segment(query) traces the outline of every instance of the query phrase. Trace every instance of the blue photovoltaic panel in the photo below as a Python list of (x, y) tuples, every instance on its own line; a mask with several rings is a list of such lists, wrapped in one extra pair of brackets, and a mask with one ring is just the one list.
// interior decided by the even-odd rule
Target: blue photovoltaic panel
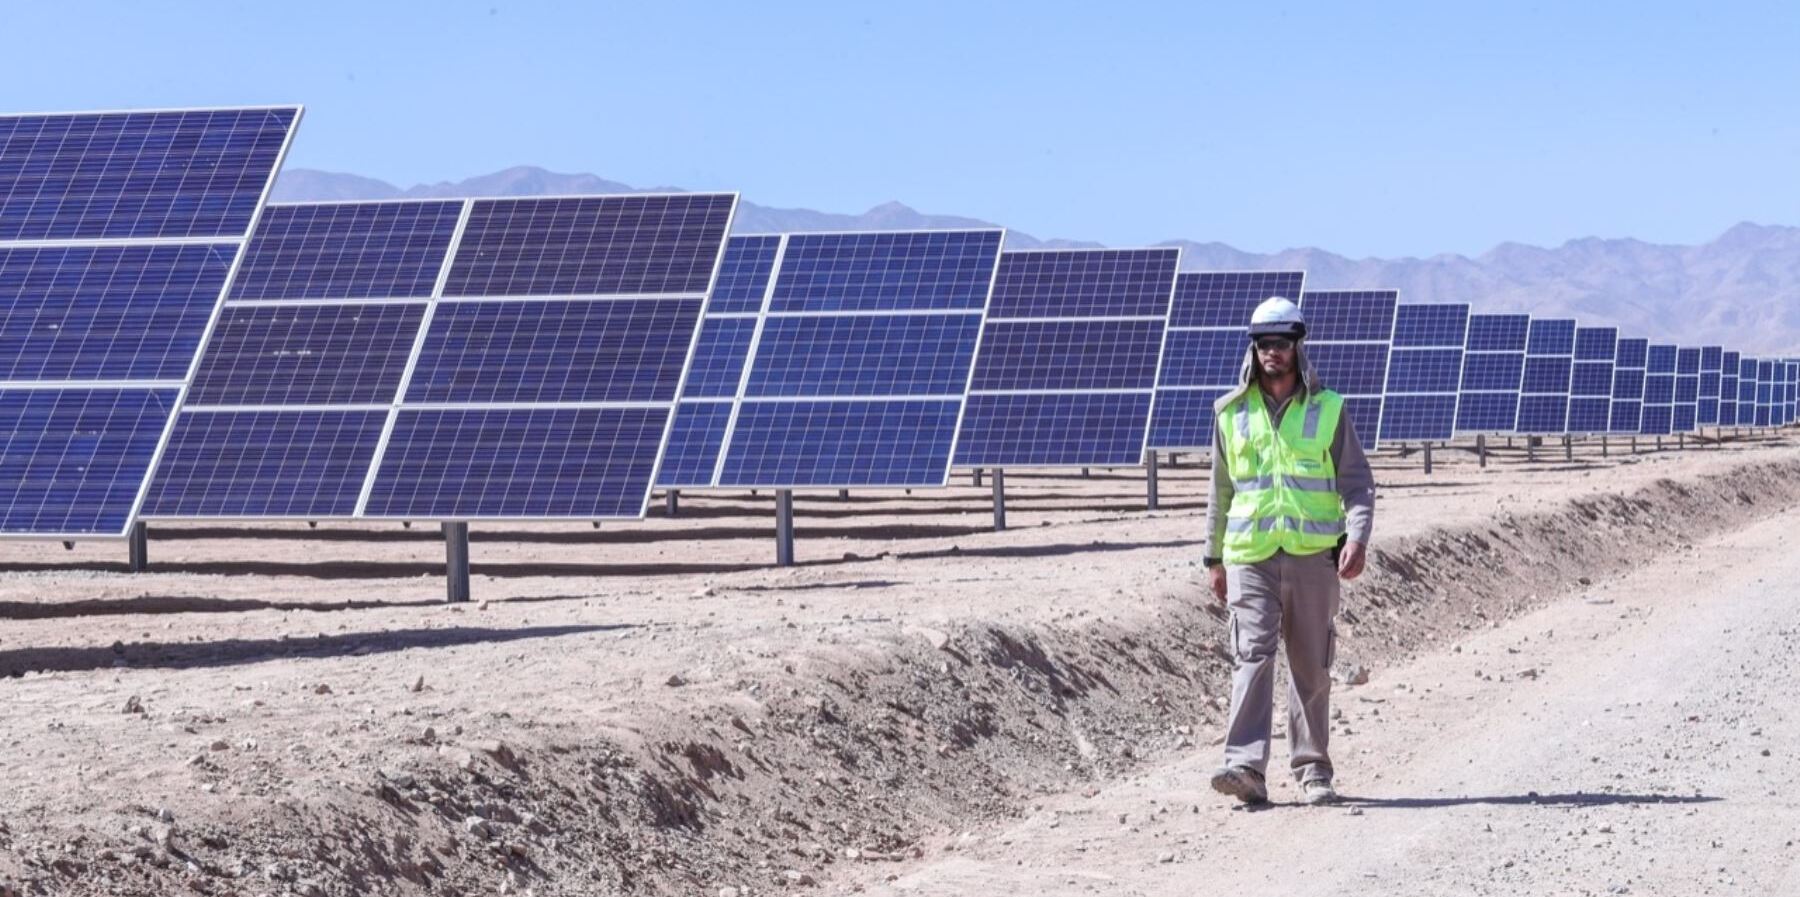
[(1672, 432), (1674, 411), (1675, 375), (1677, 364), (1677, 347), (1670, 345), (1650, 345), (1647, 350), (1639, 433), (1646, 435), (1668, 435)]
[(665, 487), (829, 488), (942, 486), (947, 480), (953, 446), (1000, 253), (1002, 230), (797, 234), (780, 237), (772, 258), (779, 260), (758, 310), (746, 370), (721, 427), (717, 409), (682, 411), (694, 417), (677, 421), (692, 437), (671, 445), (659, 483)]
[(784, 401), (743, 403), (732, 428), (731, 447), (718, 482), (722, 486), (759, 486), (770, 482), (803, 487), (835, 487), (848, 482), (871, 487), (937, 484), (943, 480), (962, 402), (956, 399), (920, 401)]
[(129, 238), (242, 238), (248, 233), (300, 112), (297, 107), (0, 116), (0, 242)]
[(1609, 429), (1611, 433), (1636, 434), (1641, 430), (1641, 412), (1649, 341), (1639, 338), (1622, 338), (1617, 341)]
[(54, 537), (124, 535), (133, 519), (204, 338), (299, 117), (298, 107), (0, 116), (0, 535)]
[(266, 210), (248, 247), (229, 296), (233, 301), (430, 298), (442, 269), (444, 259), (465, 204), (462, 200), (427, 201), (273, 204)]
[(403, 401), (390, 420), (391, 434), (368, 485), (362, 516), (461, 520), (639, 517), (647, 504), (681, 392), (683, 375), (724, 250), (736, 199), (732, 194), (637, 195), (471, 200)]
[[(265, 257), (236, 287), (206, 354), (199, 382), (177, 429), (175, 457), (159, 471), (153, 514), (180, 517), (389, 517), (428, 519), (636, 517), (643, 511), (736, 197), (698, 194), (310, 205), (284, 207), (256, 237)], [(441, 294), (451, 283), (463, 291), (455, 300)]]
[(1568, 432), (1578, 434), (1608, 433), (1611, 428), (1611, 409), (1618, 339), (1617, 328), (1607, 327), (1577, 328), (1571, 375)]
[(1176, 285), (1179, 249), (1057, 250), (1004, 252), (955, 454), (955, 466), (984, 468), (1136, 465), (1143, 462), (1164, 339)]
[(1307, 338), (1310, 344), (1348, 342), (1372, 342), (1389, 343), (1392, 339), (1398, 301), (1397, 290), (1347, 290), (1343, 291), (1309, 291), (1303, 295), (1302, 303), (1308, 326)]
[(671, 410), (670, 406), (648, 407), (402, 409), (376, 475), (366, 511), (369, 516), (414, 519), (517, 519), (641, 517)]
[(683, 401), (678, 405), (675, 419), (656, 484), (663, 488), (704, 487), (712, 485), (727, 430), (736, 402), (727, 400)]
[(1454, 435), (1470, 308), (1468, 304), (1401, 305), (1397, 308), (1392, 347), (1386, 380), (1386, 405), (1380, 423), (1382, 440), (1419, 441), (1448, 441)]
[(1789, 359), (1787, 363), (1785, 384), (1786, 394), (1786, 412), (1784, 418), (1784, 424), (1792, 424), (1800, 414), (1800, 361)]
[(1170, 329), (1167, 336), (1161, 370), (1162, 391), (1173, 388), (1229, 390), (1240, 380), (1249, 343), (1243, 327), (1228, 329)]
[(1019, 251), (1003, 253), (994, 288), (989, 316), (1002, 319), (1033, 319), (1149, 317), (1167, 321), (1172, 300), (1174, 267), (1179, 257), (1178, 249), (1130, 249), (1122, 250), (1075, 250)]
[(954, 310), (978, 312), (986, 307), (994, 279), (993, 259), (1001, 244), (1000, 230), (968, 230), (844, 234), (806, 233), (788, 235), (769, 308), (771, 313)]
[(1672, 415), (1672, 429), (1676, 432), (1689, 432), (1697, 429), (1701, 354), (1701, 349), (1695, 348), (1679, 348), (1677, 354), (1677, 375), (1675, 383), (1675, 403)]
[(952, 396), (964, 391), (981, 324), (978, 314), (932, 315), (826, 316), (770, 317), (763, 325), (757, 363), (745, 388), (745, 396), (760, 398), (828, 398), (936, 395)]
[(732, 236), (728, 241), (717, 281), (709, 299), (708, 316), (723, 314), (757, 314), (762, 310), (769, 280), (773, 274), (777, 251), (781, 241), (780, 235)]
[(1249, 319), (1256, 306), (1275, 296), (1297, 301), (1302, 294), (1304, 273), (1297, 271), (1246, 271), (1238, 272), (1190, 272), (1178, 274), (1152, 414), (1148, 446), (1150, 450), (1211, 450), (1214, 415), (1212, 404), (1240, 381), (1247, 350)]
[(1723, 347), (1714, 346), (1701, 348), (1700, 371), (1698, 388), (1697, 425), (1719, 425), (1720, 403), (1722, 380), (1721, 373), (1723, 362)]
[(185, 407), (386, 404), (392, 401), (424, 315), (423, 304), (335, 304), (296, 305), (227, 305), (220, 314), (185, 402)]
[(971, 394), (958, 449), (959, 466), (984, 466), (965, 459), (1004, 458), (1011, 467), (1074, 467), (1092, 464), (1096, 458), (1127, 465), (1142, 457), (1143, 423), (1149, 411), (1149, 393), (1054, 393), (1046, 394)]
[(688, 194), (499, 199), (476, 200), (457, 249), (444, 295), (459, 298), (541, 296), (704, 295), (710, 288), (736, 200), (735, 194)]
[(1772, 360), (1757, 359), (1757, 375), (1755, 425), (1761, 427), (1773, 426), (1774, 420), (1773, 412), (1775, 383), (1775, 365)]
[(185, 411), (161, 459), (142, 513), (150, 517), (296, 517), (300, 518), (347, 517), (353, 515), (379, 436), (388, 416), (387, 410), (239, 411)]
[(1372, 450), (1378, 446), (1382, 431), (1383, 401), (1398, 306), (1398, 292), (1389, 290), (1362, 290), (1354, 291), (1309, 291), (1302, 294), (1301, 305), (1309, 329), (1303, 348), (1326, 387), (1345, 396), (1347, 412), (1363, 446)]
[(7, 423), (0, 431), (0, 505), (6, 534), (73, 534), (118, 535), (131, 521), (130, 513), (178, 397), (176, 389), (110, 389), (66, 388), (25, 390), (0, 389), (0, 419)]
[(988, 326), (982, 342), (982, 358), (970, 389), (980, 391), (1021, 390), (1070, 391), (1143, 388), (1144, 383), (1155, 383), (1157, 362), (1164, 332), (1160, 320), (1118, 320), (1114, 321), (1046, 321), (994, 322)]
[(1740, 356), (1738, 407), (1738, 416), (1737, 421), (1739, 426), (1753, 426), (1755, 422), (1757, 395), (1757, 380), (1759, 365), (1756, 358)]
[(1469, 334), (1466, 352), (1509, 352), (1522, 354), (1526, 352), (1531, 319), (1527, 314), (1475, 314), (1470, 317)]
[(237, 249), (236, 243), (207, 244), (7, 247), (0, 243), (0, 380), (138, 380), (179, 381), (186, 378), (207, 323), (217, 305)]
[(1457, 432), (1508, 433), (1515, 431), (1519, 391), (1523, 376), (1525, 353), (1530, 326), (1530, 316), (1523, 314), (1471, 314), (1459, 397), (1456, 426)]
[(1722, 426), (1737, 426), (1740, 353), (1727, 351), (1722, 353), (1721, 362), (1720, 396), (1718, 410), (1718, 423)]
[(438, 303), (406, 394), (408, 403), (465, 403), (674, 402), (700, 317), (702, 298), (679, 299), (605, 299), (554, 301), (448, 301)]
[(1534, 319), (1530, 322), (1516, 431), (1522, 434), (1563, 434), (1568, 432), (1569, 395), (1577, 323), (1571, 319)]
[(755, 333), (757, 321), (755, 317), (709, 315), (702, 324), (699, 340), (690, 363), (682, 394), (683, 399), (714, 398), (734, 398), (739, 388), (743, 370), (748, 360), (750, 344)]
[(466, 200), (271, 205), (259, 222), (211, 335), (146, 499), (143, 515), (156, 518), (314, 518), (352, 517), (425, 317)]

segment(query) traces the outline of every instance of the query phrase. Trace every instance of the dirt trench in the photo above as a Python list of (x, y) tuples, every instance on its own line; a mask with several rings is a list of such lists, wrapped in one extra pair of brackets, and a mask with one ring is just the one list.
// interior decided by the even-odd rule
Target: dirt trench
[[(1101, 607), (1031, 627), (970, 620), (944, 631), (895, 628), (870, 650), (799, 648), (742, 677), (731, 696), (688, 699), (634, 729), (588, 732), (536, 725), (526, 707), (500, 722), (504, 737), (479, 741), (455, 731), (420, 730), (393, 754), (340, 768), (334, 794), (241, 803), (213, 819), (166, 819), (147, 806), (121, 831), (78, 830), (18, 816), (0, 819), (0, 882), (22, 894), (363, 894), (367, 893), (714, 894), (729, 886), (742, 895), (811, 890), (843, 864), (880, 863), (956, 849), (956, 835), (1015, 815), (1036, 796), (1087, 789), (1180, 751), (1213, 751), (1229, 673), (1221, 614), (1202, 600), (1198, 563), (1187, 581), (1157, 584), (1147, 611), (1118, 614)], [(1376, 545), (1367, 576), (1347, 589), (1340, 627), (1339, 666), (1382, 667), (1581, 589), (1656, 555), (1690, 550), (1692, 542), (1800, 501), (1800, 461), (1749, 461), (1718, 475), (1657, 482), (1632, 494), (1582, 498), (1553, 509)], [(201, 757), (198, 771), (244, 792), (280, 794), (284, 757), (227, 769)]]

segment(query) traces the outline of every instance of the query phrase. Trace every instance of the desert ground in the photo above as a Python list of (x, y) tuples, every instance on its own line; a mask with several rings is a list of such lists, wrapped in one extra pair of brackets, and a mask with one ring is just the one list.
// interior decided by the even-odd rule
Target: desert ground
[(1142, 470), (1008, 472), (1008, 531), (993, 532), (989, 491), (959, 472), (949, 489), (798, 496), (796, 567), (773, 567), (773, 496), (685, 494), (673, 519), (657, 503), (643, 522), (472, 526), (473, 602), (445, 604), (442, 542), (427, 524), (151, 524), (150, 572), (127, 573), (122, 543), (0, 543), (0, 894), (885, 894), (1800, 894), (1800, 803), (1786, 762), (1800, 737), (1791, 697), (1800, 692), (1800, 444), (1789, 431), (1653, 452), (1650, 442), (1541, 448), (1533, 461), (1499, 441), (1486, 468), (1464, 447), (1440, 448), (1428, 477), (1417, 453), (1378, 453), (1379, 503), (1369, 573), (1345, 589), (1332, 746), (1343, 803), (1307, 808), (1279, 773), (1268, 808), (1245, 811), (1208, 789), (1228, 693), (1223, 614), (1205, 596), (1200, 556), (1207, 473), (1192, 456), (1161, 474), (1162, 508), (1145, 511)]

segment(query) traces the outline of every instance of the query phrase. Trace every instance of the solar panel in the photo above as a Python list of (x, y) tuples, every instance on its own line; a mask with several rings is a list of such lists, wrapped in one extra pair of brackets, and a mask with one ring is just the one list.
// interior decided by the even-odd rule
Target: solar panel
[(0, 535), (60, 538), (124, 535), (128, 531), (195, 371), (198, 354), (301, 114), (297, 107), (103, 113), (0, 116)]
[(1785, 424), (1793, 424), (1800, 414), (1800, 361), (1789, 359), (1787, 363), (1786, 390), (1786, 414), (1783, 420)]
[(1573, 434), (1598, 434), (1610, 432), (1611, 424), (1611, 403), (1619, 331), (1613, 327), (1577, 328), (1571, 375), (1569, 408), (1567, 430)]
[(1297, 271), (1243, 271), (1235, 272), (1185, 272), (1178, 275), (1153, 409), (1148, 447), (1153, 451), (1211, 450), (1213, 439), (1213, 403), (1239, 383), (1246, 351), (1248, 322), (1254, 307), (1274, 296), (1296, 299), (1301, 295), (1305, 273)]
[(1775, 361), (1767, 359), (1757, 359), (1757, 392), (1756, 427), (1770, 427), (1776, 424), (1774, 412), (1777, 383)]
[(1738, 391), (1739, 385), (1740, 353), (1725, 350), (1722, 354), (1721, 363), (1720, 394), (1718, 409), (1718, 423), (1723, 426), (1736, 426), (1738, 419)]
[(1698, 425), (1719, 425), (1720, 401), (1722, 384), (1723, 348), (1719, 346), (1702, 347), (1699, 362), (1698, 400), (1696, 421)]
[(1526, 314), (1472, 314), (1470, 318), (1459, 397), (1456, 431), (1466, 433), (1511, 433), (1516, 427), (1519, 391), (1522, 380), (1530, 320)]
[(982, 230), (795, 234), (732, 238), (727, 253), (736, 284), (725, 296), (724, 312), (709, 312), (706, 352), (695, 360), (707, 376), (689, 379), (659, 484), (666, 488), (852, 488), (940, 486), (945, 483), (998, 263), (1004, 231)]
[(1697, 427), (1700, 374), (1701, 349), (1697, 347), (1684, 347), (1677, 350), (1677, 374), (1675, 384), (1675, 404), (1673, 409), (1671, 427), (1674, 432), (1683, 433), (1694, 431)]
[(1756, 416), (1758, 363), (1756, 359), (1748, 356), (1740, 356), (1739, 366), (1737, 426), (1754, 426)]
[(155, 517), (287, 518), (520, 519), (639, 517), (643, 512), (736, 200), (731, 193), (276, 205), (256, 236), (214, 337), (145, 511)]
[(1576, 323), (1573, 319), (1533, 319), (1530, 324), (1516, 431), (1522, 434), (1563, 434), (1568, 432), (1568, 413), (1575, 339)]
[(955, 466), (992, 468), (1137, 465), (1142, 462), (1149, 434), (1150, 413), (1176, 284), (1179, 249), (1045, 250), (1003, 252), (955, 455)]
[(1610, 433), (1637, 435), (1642, 428), (1642, 408), (1648, 352), (1648, 341), (1640, 338), (1622, 338), (1617, 341), (1610, 418)]
[(1386, 406), (1380, 422), (1382, 440), (1421, 441), (1448, 441), (1454, 434), (1470, 312), (1468, 304), (1398, 305), (1385, 393)]
[(317, 518), (354, 516), (375, 454), (444, 269), (466, 200), (271, 204), (263, 214), (200, 361), (200, 365), (146, 499), (142, 515), (151, 518)]
[(1325, 382), (1325, 386), (1345, 396), (1345, 408), (1362, 443), (1369, 449), (1378, 447), (1389, 360), (1398, 303), (1398, 292), (1389, 290), (1360, 291), (1310, 291), (1302, 295), (1301, 306), (1309, 325), (1305, 347), (1309, 360)]
[(1678, 349), (1672, 345), (1650, 345), (1647, 349), (1640, 431), (1644, 435), (1668, 435), (1672, 432)]

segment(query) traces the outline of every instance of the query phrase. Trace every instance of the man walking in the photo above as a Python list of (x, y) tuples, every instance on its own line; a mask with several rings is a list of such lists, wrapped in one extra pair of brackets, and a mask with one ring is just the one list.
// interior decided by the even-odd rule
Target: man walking
[(1277, 296), (1257, 306), (1252, 316), (1242, 384), (1217, 401), (1206, 563), (1214, 599), (1228, 603), (1230, 639), (1235, 662), (1224, 762), (1211, 779), (1214, 789), (1249, 803), (1266, 803), (1277, 642), (1284, 635), (1290, 675), (1288, 736), (1292, 769), (1307, 804), (1335, 801), (1332, 764), (1328, 754), (1330, 674), (1335, 648), (1334, 619), (1339, 607), (1339, 579), (1352, 580), (1363, 570), (1374, 510), (1374, 479), (1340, 395), (1324, 387), (1301, 349), (1307, 325), (1297, 304)]

